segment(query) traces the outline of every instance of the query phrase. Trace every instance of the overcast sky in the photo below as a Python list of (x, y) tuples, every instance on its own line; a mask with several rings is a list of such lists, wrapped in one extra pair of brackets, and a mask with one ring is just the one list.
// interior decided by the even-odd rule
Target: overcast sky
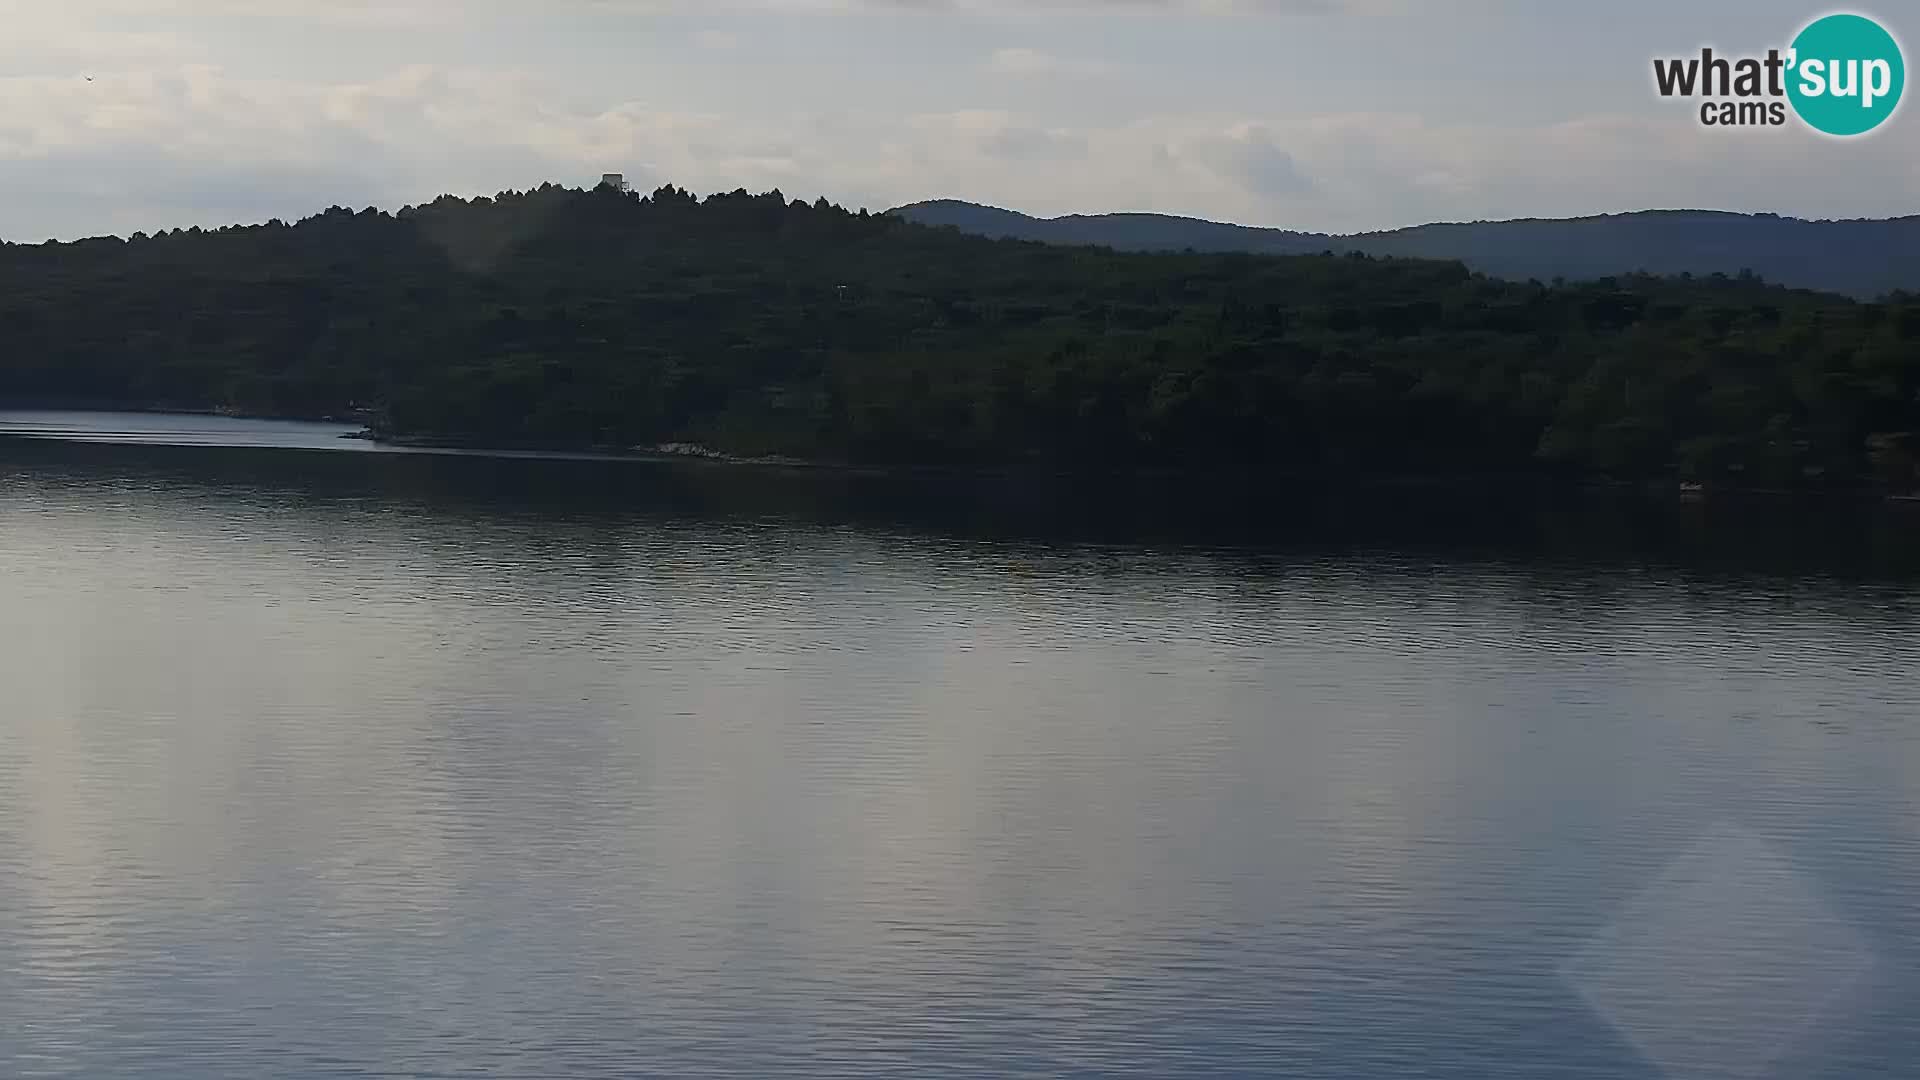
[[(1824, 5), (1766, 0), (1136, 0), (702, 0), (0, 0), (0, 238), (16, 241), (305, 216), (331, 205), (397, 207), (445, 192), (482, 194), (544, 182), (589, 185), (604, 171), (623, 171), (642, 188), (669, 181), (702, 193), (745, 187), (880, 209), (923, 198), (958, 197), (1043, 214), (1141, 209), (1300, 229), (1348, 231), (1445, 221), (1696, 206), (1826, 217), (1920, 213), (1920, 122), (1911, 103), (1876, 135), (1845, 143), (1797, 129), (1703, 130), (1690, 107), (1652, 94), (1649, 60), (1714, 46), (1750, 52), (1781, 44)], [(1920, 39), (1920, 5), (1882, 0), (1875, 13), (1909, 44)]]

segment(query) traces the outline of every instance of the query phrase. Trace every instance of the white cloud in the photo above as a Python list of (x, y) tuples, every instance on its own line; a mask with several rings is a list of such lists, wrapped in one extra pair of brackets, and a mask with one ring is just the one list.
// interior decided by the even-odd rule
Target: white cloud
[(703, 191), (770, 188), (875, 207), (937, 196), (964, 197), (1044, 213), (1134, 209), (1184, 213), (1299, 228), (1352, 230), (1464, 217), (1545, 215), (1687, 205), (1761, 210), (1794, 204), (1808, 214), (1890, 213), (1900, 210), (1901, 191), (1876, 178), (1914, 176), (1920, 149), (1890, 138), (1852, 149), (1854, 179), (1837, 175), (1791, 134), (1718, 141), (1664, 120), (1597, 116), (1533, 127), (1435, 123), (1410, 114), (1153, 116), (1118, 125), (1058, 125), (1001, 110), (965, 110), (916, 116), (704, 113), (629, 102), (606, 108), (567, 108), (550, 80), (517, 72), (410, 67), (352, 85), (241, 78), (202, 65), (105, 76), (80, 88), (59, 77), (0, 79), (0, 234), (13, 239), (302, 215), (337, 203), (397, 206), (448, 191), (471, 194), (544, 182), (585, 184), (604, 171), (624, 171), (641, 184), (672, 182)]
[(1088, 77), (1109, 74), (1115, 70), (1115, 65), (1106, 61), (1064, 56), (1032, 48), (1010, 47), (997, 50), (989, 56), (988, 67), (994, 72), (1005, 75), (1028, 76), (1057, 76)]
[(1314, 183), (1301, 172), (1293, 156), (1264, 125), (1257, 124), (1239, 124), (1223, 134), (1199, 136), (1189, 141), (1190, 152), (1218, 173), (1255, 195), (1270, 197), (1297, 196), (1314, 190)]
[[(0, 0), (9, 32), (0, 44), (0, 236), (17, 239), (303, 215), (335, 204), (396, 206), (450, 191), (469, 195), (549, 181), (586, 184), (608, 170), (703, 191), (772, 188), (875, 208), (944, 195), (1047, 214), (1151, 209), (1302, 229), (1361, 230), (1439, 219), (1588, 213), (1660, 206), (1702, 206), (1832, 216), (1907, 214), (1920, 184), (1920, 143), (1892, 134), (1842, 146), (1779, 130), (1708, 134), (1676, 110), (1613, 116), (1620, 100), (1571, 97), (1532, 112), (1443, 108), (1411, 95), (1402, 111), (1356, 111), (1341, 88), (1308, 101), (1246, 68), (1198, 93), (1174, 94), (1255, 24), (1208, 30), (1170, 18), (1188, 53), (1158, 64), (1160, 25), (1135, 22), (1128, 48), (1054, 22), (959, 17), (937, 34), (910, 20), (707, 19), (639, 17), (692, 5), (556, 0), (535, 12), (502, 0), (76, 0), (54, 5)], [(1054, 11), (1390, 11), (1395, 3), (1050, 3), (752, 0), (761, 11)], [(810, 80), (830, 76), (814, 51), (842, 41), (871, 51), (874, 66), (816, 93)], [(284, 48), (311, 28), (316, 39), (368, 42), (367, 52), (304, 66)], [(600, 23), (566, 23), (565, 12), (636, 15), (630, 31), (609, 39)], [(609, 43), (596, 74), (575, 61), (580, 47)], [(441, 33), (436, 21), (458, 17), (462, 33)]]

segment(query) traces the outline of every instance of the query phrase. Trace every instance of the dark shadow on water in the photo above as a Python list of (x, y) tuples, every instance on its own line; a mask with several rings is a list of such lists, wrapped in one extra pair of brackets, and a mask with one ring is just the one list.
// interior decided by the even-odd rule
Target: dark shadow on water
[(0, 486), (27, 484), (157, 490), (187, 499), (270, 499), (306, 508), (381, 505), (464, 519), (545, 519), (573, 526), (670, 519), (854, 529), (1033, 547), (1088, 545), (1201, 550), (1245, 557), (1351, 553), (1437, 561), (1685, 570), (1688, 574), (1906, 580), (1920, 575), (1920, 507), (1860, 500), (1720, 499), (1697, 503), (1585, 491), (1555, 494), (1302, 485), (1297, 482), (1183, 477), (1079, 478), (889, 474), (697, 464), (554, 460), (215, 447), (92, 444), (0, 438)]

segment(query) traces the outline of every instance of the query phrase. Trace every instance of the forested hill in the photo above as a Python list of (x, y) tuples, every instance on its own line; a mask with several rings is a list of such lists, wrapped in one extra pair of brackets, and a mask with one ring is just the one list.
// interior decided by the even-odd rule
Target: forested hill
[(1741, 280), (1612, 279), (1562, 288), (1477, 277), (1457, 263), (1318, 256), (1145, 255), (984, 239), (766, 194), (696, 198), (672, 188), (648, 196), (549, 188), (470, 202), (449, 197), (395, 214), (337, 209), (299, 223), (0, 249), (0, 403), (114, 403), (324, 416), (366, 405), (389, 433), (494, 443), (634, 446), (686, 439), (726, 450), (850, 461), (1260, 467), (1276, 473), (1685, 478), (1747, 486), (1830, 484), (1913, 487), (1920, 416), (1920, 298), (1871, 305)]
[(922, 224), (952, 226), (969, 233), (1058, 244), (1095, 245), (1133, 251), (1241, 252), (1272, 255), (1361, 252), (1371, 255), (1459, 260), (1475, 271), (1518, 280), (1586, 279), (1629, 273), (1735, 275), (1744, 270), (1781, 284), (1874, 299), (1897, 290), (1920, 291), (1920, 216), (1880, 220), (1811, 221), (1787, 217), (1690, 210), (1654, 211), (1576, 218), (1432, 224), (1381, 232), (1342, 235), (1240, 226), (1190, 218), (1149, 214), (1077, 215), (1047, 219), (960, 201), (940, 200), (903, 206), (892, 213)]

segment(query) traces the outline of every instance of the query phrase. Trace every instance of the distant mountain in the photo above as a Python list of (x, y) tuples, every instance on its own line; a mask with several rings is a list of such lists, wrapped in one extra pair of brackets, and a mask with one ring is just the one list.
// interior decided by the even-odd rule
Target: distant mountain
[(1591, 217), (1432, 224), (1382, 232), (1342, 235), (1250, 227), (1156, 214), (1076, 215), (1047, 219), (961, 201), (939, 200), (907, 205), (890, 212), (920, 224), (957, 227), (963, 232), (1065, 245), (1093, 245), (1132, 251), (1242, 252), (1277, 255), (1359, 251), (1372, 255), (1458, 260), (1477, 271), (1509, 279), (1589, 279), (1639, 271), (1666, 275), (1752, 272), (1771, 282), (1871, 299), (1896, 290), (1920, 291), (1920, 217), (1818, 221), (1776, 216), (1690, 210), (1657, 210)]

